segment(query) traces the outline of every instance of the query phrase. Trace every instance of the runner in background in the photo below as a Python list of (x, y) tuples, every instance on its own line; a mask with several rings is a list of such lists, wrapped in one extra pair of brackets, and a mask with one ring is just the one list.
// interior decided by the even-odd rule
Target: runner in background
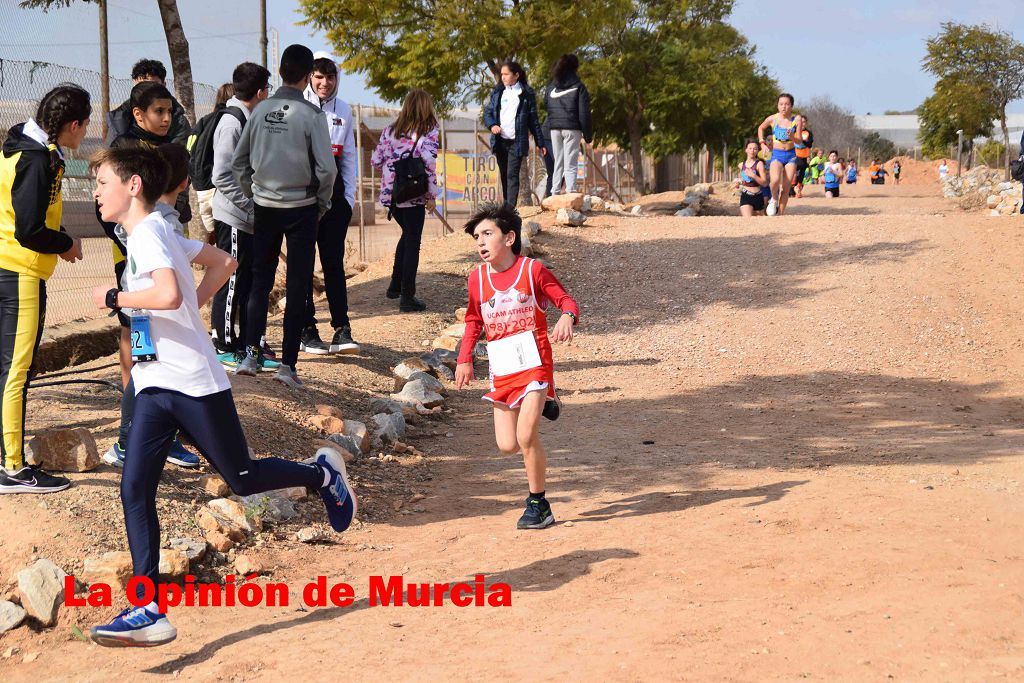
[(798, 198), (802, 198), (802, 192), (805, 176), (808, 170), (810, 154), (814, 139), (812, 131), (807, 128), (808, 119), (805, 115), (800, 115), (803, 131), (800, 137), (801, 139), (796, 141), (795, 146), (795, 150), (797, 158), (796, 177), (796, 181), (794, 187), (791, 191), (792, 195)]
[(820, 148), (815, 150), (809, 161), (809, 168), (811, 180), (811, 184), (819, 184), (820, 175), (824, 168), (825, 159), (822, 151)]
[(897, 160), (893, 162), (892, 173), (894, 180), (894, 185), (900, 185), (900, 176), (902, 168), (900, 162)]
[(856, 184), (857, 180), (858, 170), (857, 165), (855, 160), (851, 159), (846, 175), (846, 184)]
[(842, 166), (838, 158), (838, 154), (835, 149), (829, 152), (823, 175), (823, 179), (826, 198), (839, 198), (839, 188), (843, 173)]
[(738, 165), (739, 172), (740, 206), (741, 216), (748, 217), (764, 212), (765, 200), (761, 190), (769, 185), (768, 175), (763, 161), (757, 158), (758, 142), (752, 139), (747, 141), (745, 149), (746, 160)]

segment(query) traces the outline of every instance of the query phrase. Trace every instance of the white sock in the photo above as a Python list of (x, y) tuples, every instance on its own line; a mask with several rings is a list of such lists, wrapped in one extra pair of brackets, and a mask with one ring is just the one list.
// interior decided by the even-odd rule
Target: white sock
[(145, 609), (153, 613), (160, 613), (157, 603), (154, 600), (147, 605), (146, 604)]

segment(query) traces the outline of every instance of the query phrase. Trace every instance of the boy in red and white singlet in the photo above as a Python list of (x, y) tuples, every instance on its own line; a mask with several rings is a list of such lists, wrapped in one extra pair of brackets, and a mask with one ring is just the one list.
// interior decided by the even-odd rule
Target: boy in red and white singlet
[(491, 390), (483, 398), (493, 403), (496, 442), (502, 453), (511, 454), (522, 449), (529, 487), (525, 511), (516, 526), (521, 529), (541, 529), (553, 524), (554, 518), (545, 495), (546, 454), (540, 442), (538, 427), (541, 416), (557, 420), (559, 408), (554, 388), (552, 350), (547, 331), (546, 307), (553, 305), (563, 312), (550, 335), (553, 342), (571, 341), (579, 313), (578, 306), (550, 271), (535, 260), (521, 256), (521, 219), (514, 209), (505, 204), (483, 205), (465, 225), (465, 231), (476, 239), (478, 251), (484, 263), (472, 271), (468, 279), (469, 301), (465, 318), (466, 330), (461, 343), (456, 372), (456, 387), (460, 389), (474, 380), (473, 353), (481, 331), (486, 332)]

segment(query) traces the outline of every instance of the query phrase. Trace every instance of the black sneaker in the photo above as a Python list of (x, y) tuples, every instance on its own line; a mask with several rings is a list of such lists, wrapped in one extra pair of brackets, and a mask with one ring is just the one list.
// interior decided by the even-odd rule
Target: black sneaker
[(346, 325), (336, 329), (331, 343), (329, 349), (331, 353), (352, 354), (358, 354), (360, 351), (360, 347), (352, 338), (350, 326)]
[(401, 295), (401, 286), (400, 282), (392, 280), (387, 289), (385, 294), (386, 298), (391, 299), (398, 299)]
[(517, 529), (542, 529), (552, 525), (555, 521), (550, 505), (545, 498), (537, 498), (532, 496), (527, 498), (525, 511), (518, 521), (517, 525)]
[(42, 470), (34, 467), (24, 467), (13, 474), (0, 468), (0, 494), (19, 493), (49, 493), (67, 489), (71, 484), (70, 480), (64, 477), (49, 474)]
[(399, 308), (400, 312), (420, 312), (425, 311), (427, 307), (425, 302), (412, 296), (405, 296), (403, 295), (400, 300)]
[(328, 345), (323, 342), (320, 337), (317, 328), (312, 326), (306, 328), (302, 333), (300, 341), (300, 350), (308, 353), (321, 355), (330, 353), (330, 349)]
[(560, 415), (560, 401), (556, 398), (552, 399), (547, 399), (542, 412), (542, 416), (551, 421), (557, 420)]

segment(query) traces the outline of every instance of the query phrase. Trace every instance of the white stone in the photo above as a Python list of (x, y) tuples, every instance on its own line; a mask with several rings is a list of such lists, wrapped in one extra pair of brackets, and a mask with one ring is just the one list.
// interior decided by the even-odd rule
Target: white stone
[(67, 573), (47, 558), (37, 560), (32, 566), (18, 572), (17, 579), (21, 603), (28, 614), (47, 626), (52, 626), (56, 621), (58, 611), (64, 600), (64, 579)]
[(4, 600), (0, 602), (0, 634), (13, 629), (20, 625), (26, 617), (26, 611), (20, 606), (12, 602)]

